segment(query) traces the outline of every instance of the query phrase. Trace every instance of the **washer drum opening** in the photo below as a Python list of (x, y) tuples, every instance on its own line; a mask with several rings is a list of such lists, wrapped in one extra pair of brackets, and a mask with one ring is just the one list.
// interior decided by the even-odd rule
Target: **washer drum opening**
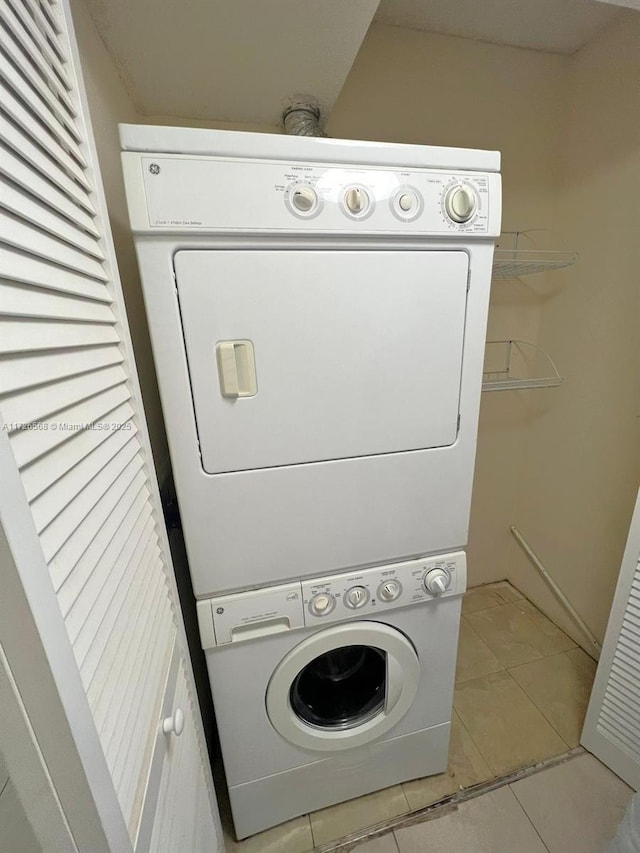
[(375, 740), (399, 722), (411, 706), (416, 694), (420, 677), (420, 665), (416, 652), (409, 640), (396, 629), (381, 623), (364, 621), (333, 626), (306, 639), (287, 654), (272, 675), (266, 692), (266, 706), (271, 725), (288, 741), (304, 748), (325, 751), (353, 748)]

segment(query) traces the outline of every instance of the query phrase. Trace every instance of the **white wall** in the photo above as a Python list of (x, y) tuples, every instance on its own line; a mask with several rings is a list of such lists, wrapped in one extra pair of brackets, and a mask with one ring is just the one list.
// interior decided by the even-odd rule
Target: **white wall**
[[(414, 143), (497, 149), (502, 152), (504, 191), (504, 230), (537, 227), (553, 227), (559, 167), (558, 156), (563, 100), (563, 84), (569, 59), (564, 57), (400, 28), (378, 25), (371, 27), (328, 123), (328, 132), (333, 136)], [(524, 456), (523, 434), (535, 413), (528, 398), (512, 393), (483, 394), (469, 549), (469, 583), (473, 585), (507, 577), (516, 549), (508, 530), (521, 485)], [(492, 291), (489, 338), (513, 337), (536, 341), (544, 295), (527, 283), (495, 282)]]
[(100, 165), (108, 206), (111, 227), (115, 245), (144, 403), (157, 473), (161, 483), (168, 470), (168, 451), (165, 434), (134, 247), (129, 225), (120, 160), (120, 148), (117, 126), (119, 122), (136, 122), (140, 120), (112, 60), (99, 36), (83, 0), (71, 0), (71, 7)]
[[(512, 516), (598, 638), (603, 636), (640, 477), (640, 233), (638, 213), (640, 194), (640, 13), (627, 12), (570, 59), (567, 74), (555, 230), (559, 242), (580, 252), (579, 262), (561, 276), (561, 285), (553, 291), (541, 314), (540, 342), (553, 353), (566, 379), (553, 398), (553, 405), (532, 421), (527, 440), (520, 506)], [(508, 572), (514, 583), (562, 622), (563, 617), (543, 584), (519, 554)]]

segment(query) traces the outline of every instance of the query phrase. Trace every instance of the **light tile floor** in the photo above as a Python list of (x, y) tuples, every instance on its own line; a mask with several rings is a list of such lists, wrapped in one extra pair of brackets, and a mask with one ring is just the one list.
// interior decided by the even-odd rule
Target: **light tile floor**
[(634, 792), (590, 754), (583, 754), (550, 768), (462, 803), (457, 809), (427, 821), (398, 829), (387, 835), (354, 847), (354, 853), (461, 853), (581, 853), (604, 853)]
[[(457, 668), (449, 768), (447, 773), (407, 783), (310, 814), (238, 843), (227, 837), (228, 853), (304, 853), (358, 831), (437, 802), (463, 789), (564, 753), (577, 745), (595, 671), (593, 660), (506, 581), (471, 589), (464, 597)], [(473, 851), (536, 853), (547, 850), (525, 816), (525, 828), (513, 829), (527, 809), (522, 799), (537, 779), (570, 765), (565, 764), (462, 804), (456, 812), (434, 821), (400, 830), (357, 847), (358, 853), (398, 853), (406, 853), (427, 849), (426, 844), (439, 853)], [(486, 829), (489, 846), (465, 847), (467, 837), (478, 840), (468, 827), (485, 825), (476, 814), (480, 800), (490, 809), (503, 810), (504, 837), (511, 840), (505, 848), (498, 846), (501, 836), (490, 835), (493, 818)], [(552, 852), (584, 849), (566, 844), (549, 848)], [(450, 831), (454, 834), (451, 848), (441, 839)], [(601, 767), (591, 756), (581, 756), (590, 761)]]

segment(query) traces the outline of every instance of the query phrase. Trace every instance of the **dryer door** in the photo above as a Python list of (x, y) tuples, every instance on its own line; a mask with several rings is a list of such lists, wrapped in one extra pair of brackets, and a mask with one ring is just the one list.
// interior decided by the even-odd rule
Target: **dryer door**
[(312, 636), (293, 649), (282, 661), (272, 675), (267, 689), (266, 706), (271, 724), (286, 740), (304, 748), (324, 751), (346, 749), (363, 745), (378, 738), (402, 719), (414, 700), (420, 679), (420, 664), (415, 649), (404, 634), (382, 623), (363, 621), (334, 626)]
[(464, 251), (342, 251), (182, 250), (173, 259), (203, 468), (211, 474), (449, 446), (456, 442), (467, 292), (468, 256)]

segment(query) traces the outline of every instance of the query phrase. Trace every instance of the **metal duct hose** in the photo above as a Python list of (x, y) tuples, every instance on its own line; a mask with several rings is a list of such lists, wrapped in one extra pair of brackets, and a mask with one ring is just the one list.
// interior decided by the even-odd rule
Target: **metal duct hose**
[(319, 137), (326, 137), (326, 133), (320, 128), (320, 118), (321, 112), (318, 103), (313, 99), (293, 100), (290, 105), (283, 111), (283, 122), (285, 133), (291, 135)]

